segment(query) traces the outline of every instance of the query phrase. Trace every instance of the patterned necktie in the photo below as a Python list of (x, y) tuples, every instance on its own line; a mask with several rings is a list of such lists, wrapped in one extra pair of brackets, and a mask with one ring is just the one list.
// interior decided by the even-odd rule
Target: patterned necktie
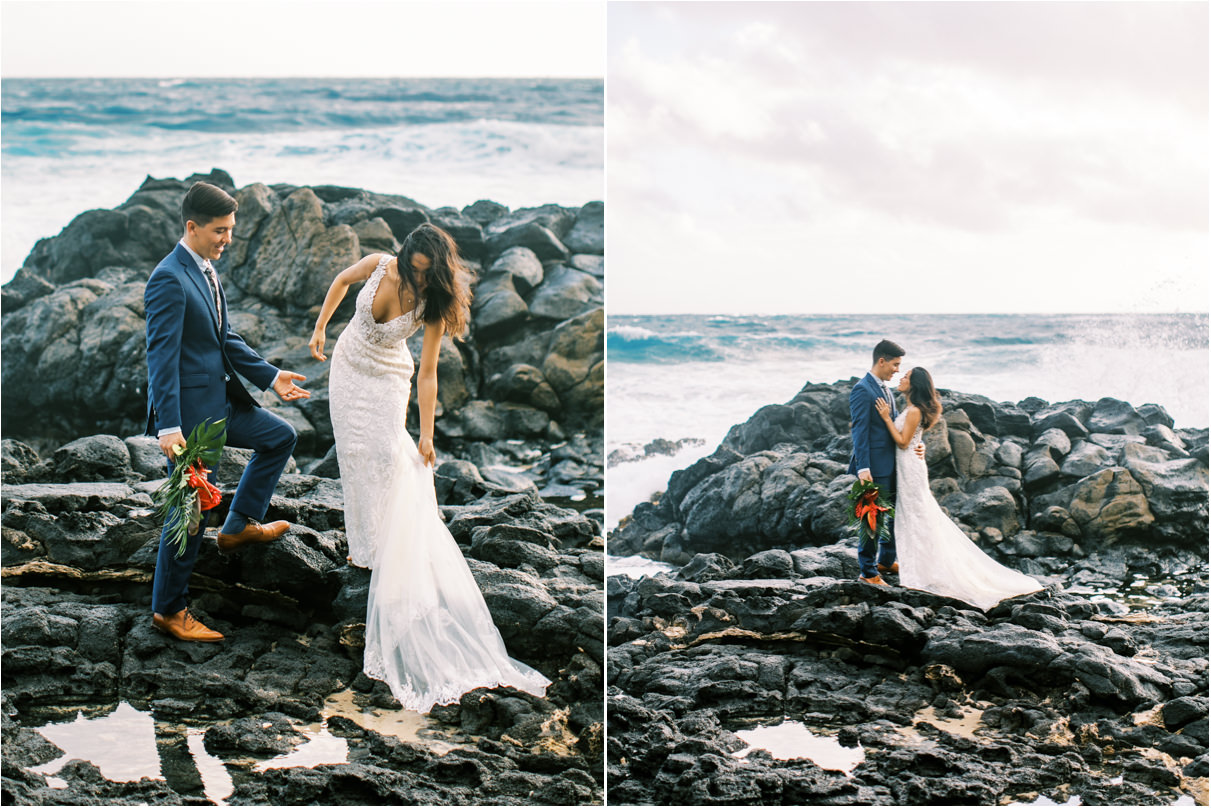
[(222, 313), (220, 297), (218, 289), (218, 281), (217, 276), (212, 264), (209, 260), (203, 260), (201, 267), (210, 287), (215, 306), (215, 310), (221, 326)]

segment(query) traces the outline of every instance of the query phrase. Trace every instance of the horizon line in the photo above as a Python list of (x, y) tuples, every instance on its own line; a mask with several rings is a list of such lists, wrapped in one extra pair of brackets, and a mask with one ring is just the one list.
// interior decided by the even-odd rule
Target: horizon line
[(448, 80), (459, 79), (518, 80), (596, 80), (604, 83), (605, 76), (581, 75), (494, 75), (472, 74), (422, 75), (403, 75), (397, 76), (371, 75), (252, 75), (245, 74), (188, 76), (174, 75), (109, 75), (103, 74), (81, 75), (0, 75), (0, 80), (68, 80), (129, 79), (170, 80), (193, 81), (202, 80), (247, 79), (367, 79), (371, 80), (426, 79)]
[(706, 316), (715, 317), (783, 317), (850, 316), (955, 316), (959, 317), (976, 316), (1018, 316), (1041, 315), (1093, 316), (1132, 315), (1179, 315), (1208, 316), (1211, 312), (1205, 310), (1187, 311), (1130, 311), (1126, 310), (1104, 311), (966, 311), (916, 311), (911, 313), (880, 311), (784, 312), (644, 312), (611, 312), (607, 310), (607, 316), (648, 317)]

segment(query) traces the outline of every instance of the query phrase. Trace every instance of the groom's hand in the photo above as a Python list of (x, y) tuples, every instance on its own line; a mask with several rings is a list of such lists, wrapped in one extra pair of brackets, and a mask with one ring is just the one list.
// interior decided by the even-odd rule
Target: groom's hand
[(284, 370), (279, 372), (273, 384), (274, 391), (285, 401), (291, 401), (310, 398), (310, 392), (296, 385), (295, 381), (302, 381), (306, 378), (300, 374)]
[(915, 448), (915, 451), (918, 457), (923, 460), (925, 459), (925, 447), (923, 443), (918, 443)]
[(176, 447), (179, 446), (183, 452), (186, 447), (186, 441), (181, 431), (176, 431), (159, 437), (159, 445), (161, 449), (169, 459), (175, 462), (177, 458)]
[(861, 470), (858, 474), (858, 478), (863, 481), (870, 482), (874, 481), (869, 470)]

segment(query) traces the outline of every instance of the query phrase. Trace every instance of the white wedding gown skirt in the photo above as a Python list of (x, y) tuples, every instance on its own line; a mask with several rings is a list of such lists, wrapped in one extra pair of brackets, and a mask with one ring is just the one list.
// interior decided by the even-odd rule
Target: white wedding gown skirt
[[(1022, 573), (999, 564), (983, 552), (945, 513), (934, 498), (930, 489), (925, 461), (915, 455), (914, 446), (921, 441), (922, 430), (919, 426), (908, 449), (897, 449), (896, 466), (897, 491), (894, 526), (901, 585), (962, 600), (986, 611), (1004, 599), (1044, 589), (1038, 581)], [(902, 430), (905, 414), (901, 413), (896, 426)]]
[(550, 681), (539, 672), (510, 658), (465, 558), (441, 518), (435, 495), (432, 469), (425, 465), (405, 425), (413, 365), (405, 340), (418, 326), (408, 314), (384, 324), (375, 323), (369, 309), (386, 264), (383, 260), (358, 296), (356, 313), (332, 352), (329, 387), (330, 407), (345, 500), (346, 533), (354, 565), (372, 568), (367, 610), (363, 670), (370, 677), (384, 681), (404, 708), (426, 713), (436, 704), (453, 704), (467, 691), (482, 687), (510, 686), (541, 697)]

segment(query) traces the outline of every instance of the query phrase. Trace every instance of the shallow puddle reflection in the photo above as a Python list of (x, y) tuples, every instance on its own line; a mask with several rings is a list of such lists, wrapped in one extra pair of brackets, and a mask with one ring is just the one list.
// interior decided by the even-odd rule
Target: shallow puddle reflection
[(187, 735), (187, 748), (193, 758), (203, 785), (203, 792), (213, 803), (222, 804), (233, 793), (235, 785), (230, 772), (221, 760), (213, 756), (205, 749), (204, 740), (205, 729), (201, 728), (190, 728)]
[(1083, 805), (1079, 796), (1074, 795), (1068, 798), (1067, 802), (1059, 803), (1044, 795), (1039, 795), (1034, 801), (1027, 803), (1014, 802), (1009, 804), (1008, 808), (1022, 808), (1025, 806), (1079, 806)]
[(151, 715), (137, 710), (124, 701), (112, 712), (105, 716), (88, 718), (81, 712), (76, 713), (74, 720), (64, 723), (53, 723), (37, 728), (44, 737), (64, 751), (64, 756), (30, 769), (37, 773), (48, 775), (55, 774), (71, 759), (87, 760), (97, 767), (106, 779), (117, 782), (133, 782), (145, 777), (162, 780), (160, 757), (156, 742), (155, 723)]
[(336, 715), (352, 721), (361, 727), (384, 735), (389, 735), (406, 742), (418, 744), (441, 756), (464, 745), (435, 737), (440, 725), (426, 714), (408, 710), (394, 710), (359, 706), (356, 702), (354, 690), (345, 690), (329, 695), (321, 711), (325, 722)]
[(145, 778), (162, 781), (177, 793), (223, 805), (235, 791), (239, 783), (256, 774), (272, 769), (348, 763), (349, 741), (329, 731), (328, 721), (340, 715), (361, 727), (419, 745), (439, 756), (476, 741), (473, 737), (454, 736), (427, 715), (411, 711), (358, 706), (355, 692), (346, 689), (330, 696), (321, 709), (322, 720), (312, 724), (292, 720), (292, 727), (304, 737), (292, 751), (267, 759), (244, 755), (221, 758), (206, 751), (205, 732), (223, 721), (186, 722), (158, 720), (152, 712), (141, 710), (126, 702), (68, 711), (44, 708), (33, 712), (26, 721), (65, 754), (30, 770), (45, 775), (51, 788), (69, 788), (69, 784), (57, 775), (65, 764), (75, 758), (93, 763), (105, 778), (114, 782), (133, 782)]
[(322, 765), (347, 763), (348, 759), (348, 741), (344, 738), (331, 735), (325, 726), (314, 733), (305, 732), (309, 739), (292, 751), (258, 763), (254, 767), (254, 771), (261, 772), (271, 769), (279, 769), (297, 767), (311, 768)]
[(813, 734), (802, 722), (785, 721), (781, 724), (734, 731), (736, 735), (747, 744), (749, 748), (731, 753), (736, 757), (743, 758), (756, 749), (763, 749), (779, 760), (808, 759), (822, 769), (842, 772), (848, 774), (865, 760), (865, 750), (860, 746), (851, 748), (843, 747), (835, 738)]

